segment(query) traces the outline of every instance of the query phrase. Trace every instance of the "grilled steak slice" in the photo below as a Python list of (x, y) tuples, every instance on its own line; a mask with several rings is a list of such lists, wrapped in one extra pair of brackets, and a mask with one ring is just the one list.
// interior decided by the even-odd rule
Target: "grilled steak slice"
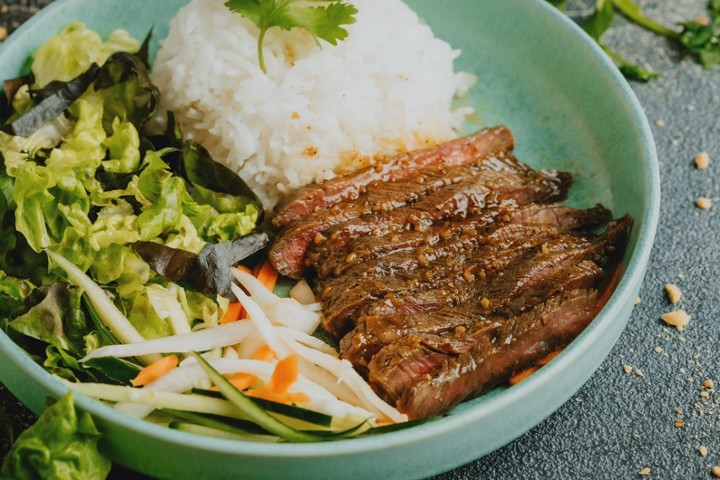
[[(489, 329), (481, 327), (468, 332), (465, 337), (467, 346), (466, 350), (456, 355), (442, 354), (433, 351), (433, 366), (440, 362), (438, 355), (444, 355), (444, 362), (429, 372), (423, 363), (421, 367), (405, 364), (396, 366), (406, 375), (402, 376), (385, 365), (393, 365), (394, 358), (383, 359), (378, 354), (371, 362), (370, 383), (389, 400), (394, 400), (397, 408), (411, 418), (424, 418), (439, 414), (462, 401), (479, 395), (533, 364), (559, 347), (565, 346), (589, 324), (594, 316), (597, 292), (593, 290), (574, 290), (551, 298), (531, 311), (499, 323), (501, 328)], [(425, 371), (427, 375), (411, 377), (405, 374), (419, 369)], [(377, 358), (379, 365), (373, 365)]]
[[(364, 275), (365, 271), (388, 274), (396, 270), (393, 265), (403, 264), (402, 259), (417, 262), (419, 253), (427, 252), (433, 259), (474, 247), (481, 244), (499, 241), (510, 241), (532, 234), (537, 225), (548, 225), (569, 230), (574, 230), (597, 226), (608, 219), (609, 211), (600, 205), (587, 210), (580, 210), (560, 205), (533, 204), (519, 208), (490, 209), (464, 220), (436, 224), (423, 231), (412, 230), (384, 236), (362, 236), (352, 240), (344, 249), (330, 239), (312, 248), (307, 257), (315, 266), (319, 279), (340, 275), (350, 270), (352, 275)], [(366, 266), (361, 265), (367, 260), (383, 259)]]
[[(493, 274), (540, 247), (546, 240), (559, 234), (557, 229), (548, 226), (545, 234), (511, 243), (487, 245), (477, 250), (439, 259), (431, 266), (410, 270), (401, 271), (392, 276), (372, 276), (360, 277), (345, 275), (322, 283), (321, 298), (324, 315), (323, 324), (327, 331), (340, 338), (355, 326), (352, 320), (365, 313), (381, 315), (394, 312), (384, 300), (407, 296), (413, 298), (405, 299), (405, 306), (418, 311), (425, 311), (440, 308), (447, 305), (456, 305), (477, 295), (481, 285), (475, 282), (476, 278), (492, 278)], [(379, 301), (376, 312), (364, 309), (370, 306)]]
[[(369, 360), (385, 346), (398, 341), (409, 335), (423, 335), (427, 339), (431, 336), (453, 331), (460, 335), (478, 321), (485, 319), (489, 314), (489, 306), (477, 300), (454, 307), (445, 307), (434, 311), (411, 314), (401, 313), (386, 315), (365, 315), (359, 319), (356, 328), (341, 339), (340, 346), (341, 357), (350, 360), (361, 373), (366, 373)], [(543, 283), (534, 287), (524, 295), (496, 309), (496, 315), (503, 313), (511, 316), (533, 308), (548, 298), (564, 292), (579, 289), (592, 289), (598, 285), (604, 274), (603, 270), (592, 261), (583, 261), (578, 265), (562, 269), (551, 276)], [(436, 350), (444, 350), (438, 341), (429, 344)]]
[(482, 175), (442, 188), (410, 205), (374, 215), (363, 216), (337, 225), (328, 230), (327, 234), (332, 241), (344, 243), (363, 235), (378, 234), (384, 235), (409, 229), (424, 230), (435, 222), (453, 218), (465, 218), (469, 215), (480, 215), (484, 209), (508, 206), (519, 206), (537, 202), (561, 200), (565, 197), (571, 180), (567, 174), (554, 172), (538, 172), (538, 175), (519, 176), (500, 172), (483, 172)]
[(474, 185), (474, 179), (484, 177), (493, 178), (499, 175), (526, 177), (548, 178), (546, 187), (566, 190), (566, 186), (554, 178), (552, 172), (537, 174), (511, 156), (503, 155), (497, 157), (476, 158), (463, 164), (452, 167), (432, 167), (418, 171), (410, 178), (394, 182), (380, 183), (368, 187), (366, 193), (356, 200), (338, 203), (331, 208), (312, 213), (294, 223), (286, 228), (279, 234), (270, 250), (269, 255), (276, 269), (285, 275), (298, 279), (304, 268), (305, 253), (311, 245), (324, 239), (323, 233), (332, 227), (377, 212), (385, 212), (422, 199), (434, 192), (451, 191), (455, 185)]
[(502, 126), (486, 129), (465, 137), (425, 149), (397, 155), (385, 163), (360, 170), (351, 175), (343, 176), (318, 184), (314, 184), (301, 188), (281, 201), (276, 207), (273, 222), (276, 227), (283, 227), (315, 211), (325, 209), (343, 201), (356, 199), (373, 183), (395, 182), (414, 175), (420, 169), (435, 165), (443, 165), (448, 166), (464, 164), (473, 159), (512, 150), (514, 142), (511, 132)]

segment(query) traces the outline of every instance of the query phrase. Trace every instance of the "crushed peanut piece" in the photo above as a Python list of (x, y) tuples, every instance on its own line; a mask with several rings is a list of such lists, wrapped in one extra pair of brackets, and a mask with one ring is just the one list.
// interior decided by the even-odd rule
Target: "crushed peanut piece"
[(642, 301), (640, 297), (638, 296), (635, 301), (635, 305), (637, 305), (641, 304)]
[(623, 368), (624, 372), (627, 374), (631, 373), (633, 369), (630, 365), (624, 365)]
[(656, 125), (660, 127), (664, 127), (666, 124), (664, 120), (660, 119), (659, 119), (655, 121)]
[(710, 25), (710, 19), (709, 17), (705, 15), (701, 15), (701, 16), (696, 17), (695, 21), (701, 25), (706, 26)]
[(669, 283), (665, 285), (665, 290), (671, 303), (676, 305), (680, 301), (682, 294), (681, 290), (678, 286), (674, 284)]
[(700, 393), (700, 397), (704, 399), (709, 399), (710, 394), (706, 391), (701, 391)]
[(680, 419), (678, 419), (674, 424), (675, 427), (678, 428), (683, 428), (684, 426), (684, 421)]
[(661, 347), (657, 346), (654, 349), (655, 352), (658, 353), (662, 353), (662, 351), (663, 351)]
[(643, 371), (638, 368), (638, 369), (635, 370), (636, 375), (640, 377), (644, 377), (644, 375)]
[(699, 197), (695, 202), (697, 207), (706, 210), (710, 209), (712, 205), (712, 203), (710, 199), (705, 197)]
[(711, 469), (711, 474), (717, 478), (720, 478), (720, 466), (713, 466)]
[(712, 379), (706, 379), (703, 384), (704, 387), (710, 389), (714, 388), (714, 383)]
[(710, 160), (709, 156), (707, 152), (701, 152), (695, 157), (694, 161), (696, 168), (701, 169), (707, 169), (709, 165)]
[(650, 468), (649, 467), (645, 467), (639, 471), (639, 475), (644, 476), (649, 476), (651, 472)]
[(0, 27), (0, 41), (4, 40), (7, 38), (8, 34), (8, 32), (6, 28), (4, 27)]
[(682, 409), (679, 407), (675, 407), (675, 412), (679, 414), (682, 414)]
[(698, 450), (700, 455), (703, 457), (705, 457), (708, 455), (708, 451), (707, 447), (703, 446), (700, 446)]
[(682, 331), (686, 327), (689, 322), (691, 318), (684, 310), (680, 309), (675, 311), (666, 313), (661, 316), (661, 318), (667, 325), (674, 326), (678, 331)]

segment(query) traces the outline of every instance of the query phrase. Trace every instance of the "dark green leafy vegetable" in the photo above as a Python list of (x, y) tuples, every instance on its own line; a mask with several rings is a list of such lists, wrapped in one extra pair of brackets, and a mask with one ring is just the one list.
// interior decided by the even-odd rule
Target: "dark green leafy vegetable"
[(548, 2), (557, 8), (564, 11), (566, 8), (567, 0), (548, 0)]
[(230, 267), (236, 265), (242, 260), (263, 249), (270, 242), (267, 233), (258, 230), (245, 236), (226, 242), (215, 244), (206, 244), (199, 254), (166, 246), (158, 243), (141, 241), (132, 244), (133, 249), (147, 262), (154, 271), (169, 281), (182, 281), (195, 290), (205, 293), (222, 295), (228, 298), (233, 298), (231, 289), (232, 279)]
[[(316, 39), (322, 39), (333, 45), (347, 37), (348, 32), (341, 26), (354, 23), (357, 10), (354, 5), (345, 3), (341, 0), (328, 1), (318, 0), (228, 0), (225, 4), (231, 11), (241, 14), (252, 21), (260, 30), (258, 42), (258, 54), (261, 71), (266, 72), (266, 68), (263, 54), (263, 45), (265, 34), (270, 28), (275, 27), (288, 31), (294, 28), (304, 29)], [(309, 6), (314, 3), (318, 6)]]
[(72, 392), (68, 392), (41, 415), (35, 424), (20, 435), (5, 459), (0, 472), (0, 478), (19, 480), (93, 480), (106, 478), (112, 466), (109, 458), (99, 452), (97, 444), (101, 436), (89, 413), (78, 414), (74, 407)]
[(68, 82), (63, 83), (62, 87), (56, 88), (55, 92), (43, 99), (28, 112), (9, 124), (3, 125), (0, 130), (8, 134), (26, 137), (31, 135), (47, 123), (61, 114), (85, 92), (95, 79), (99, 71), (98, 64), (93, 64), (88, 70)]

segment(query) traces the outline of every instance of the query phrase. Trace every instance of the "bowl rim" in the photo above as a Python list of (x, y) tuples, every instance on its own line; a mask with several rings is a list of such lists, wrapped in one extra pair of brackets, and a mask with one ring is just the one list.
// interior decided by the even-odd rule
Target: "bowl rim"
[[(624, 305), (634, 301), (634, 286), (641, 284), (650, 255), (658, 223), (660, 206), (660, 177), (656, 148), (649, 123), (637, 98), (629, 85), (612, 62), (600, 48), (577, 24), (544, 0), (525, 0), (535, 6), (538, 12), (569, 31), (604, 68), (631, 112), (632, 119), (639, 128), (643, 153), (643, 166), (648, 196), (634, 251), (616, 288), (605, 306), (579, 336), (549, 364), (522, 382), (495, 395), (476, 408), (471, 407), (459, 412), (413, 427), (383, 434), (383, 442), (378, 442), (376, 437), (353, 438), (315, 444), (274, 444), (206, 437), (175, 430), (124, 414), (92, 398), (74, 392), (75, 403), (82, 410), (105, 422), (134, 432), (151, 439), (181, 446), (193, 445), (196, 450), (209, 450), (221, 454), (252, 456), (268, 458), (312, 458), (321, 459), (382, 450), (411, 444), (453, 431), (463, 426), (497, 414), (506, 404), (517, 402), (547, 388), (547, 384), (571, 367), (589, 346), (600, 338), (620, 316)], [(0, 330), (0, 349), (6, 353), (18, 371), (26, 376), (27, 380), (41, 384), (57, 398), (69, 390), (68, 386), (35, 362), (4, 333)], [(73, 0), (56, 0), (20, 26), (0, 47), (0, 57), (40, 20), (51, 16)]]

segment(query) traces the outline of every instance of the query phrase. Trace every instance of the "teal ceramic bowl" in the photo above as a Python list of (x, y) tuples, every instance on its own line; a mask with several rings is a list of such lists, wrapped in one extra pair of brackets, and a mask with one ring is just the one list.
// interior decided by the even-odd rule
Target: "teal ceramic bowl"
[[(648, 122), (628, 85), (593, 42), (572, 23), (542, 0), (407, 0), (438, 35), (463, 51), (458, 67), (476, 73), (480, 80), (469, 100), (477, 109), (479, 124), (507, 124), (516, 135), (518, 157), (535, 166), (562, 168), (571, 171), (577, 180), (569, 202), (582, 207), (604, 202), (618, 216), (628, 212), (636, 221), (623, 264), (624, 274), (613, 296), (592, 324), (557, 358), (528, 379), (511, 388), (500, 388), (454, 409), (450, 415), (416, 427), (371, 438), (352, 439), (322, 444), (262, 444), (208, 438), (171, 430), (119, 414), (99, 402), (77, 395), (77, 406), (91, 413), (105, 433), (102, 447), (117, 462), (152, 476), (177, 480), (193, 478), (419, 478), (442, 472), (487, 454), (523, 434), (552, 413), (584, 384), (612, 348), (629, 318), (647, 264), (658, 219), (659, 184), (656, 154)], [(70, 21), (80, 20), (104, 34), (122, 26), (141, 39), (153, 25), (158, 38), (164, 37), (169, 19), (188, 0), (57, 0), (14, 33), (0, 49), (0, 70), (5, 78), (20, 73), (30, 53)], [(59, 397), (67, 389), (0, 333), (0, 380), (33, 411), (40, 412), (47, 397)]]

